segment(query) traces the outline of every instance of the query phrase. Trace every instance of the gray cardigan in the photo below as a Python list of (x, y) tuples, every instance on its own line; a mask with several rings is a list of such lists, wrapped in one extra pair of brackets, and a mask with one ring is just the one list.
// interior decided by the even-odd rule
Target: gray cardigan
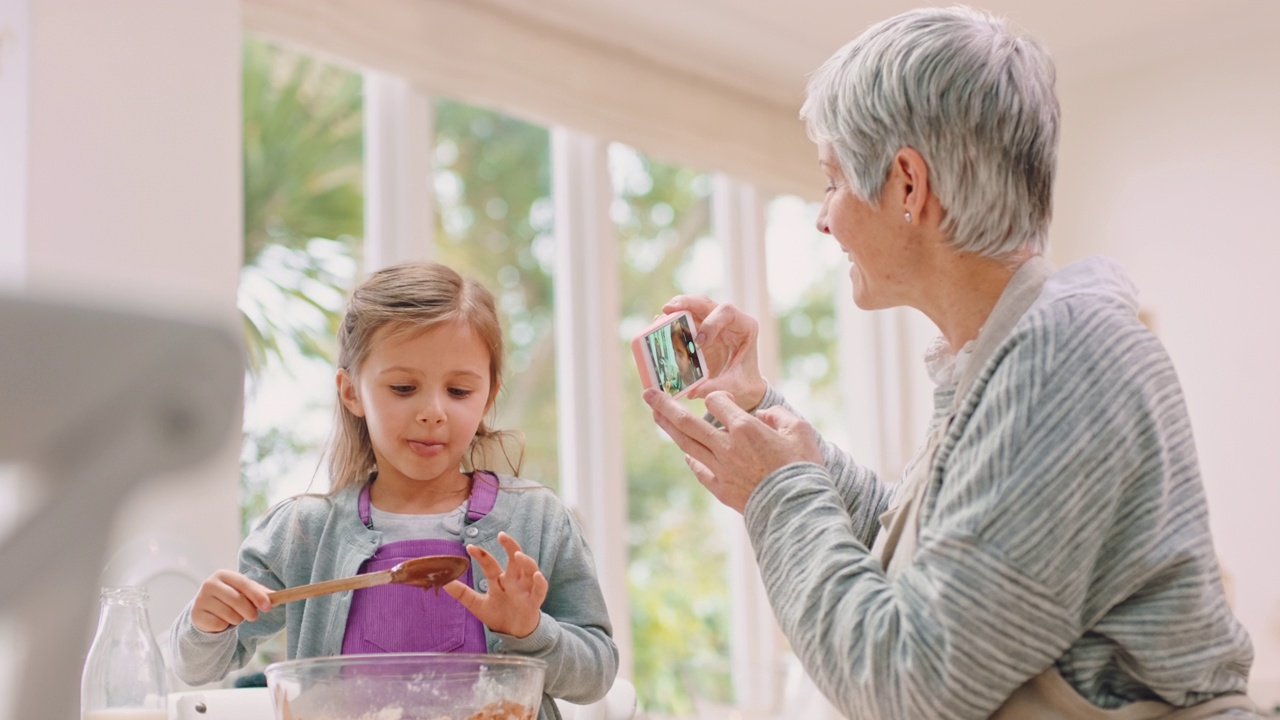
[[(593, 558), (578, 524), (554, 492), (530, 481), (500, 474), (501, 487), (494, 509), (484, 518), (464, 526), (459, 540), (480, 545), (506, 565), (506, 552), (497, 542), (498, 531), (508, 532), (537, 563), (549, 586), (539, 626), (529, 637), (517, 638), (485, 629), (489, 651), (540, 658), (547, 663), (545, 694), (583, 705), (603, 697), (615, 679), (619, 660)], [(240, 548), (239, 572), (273, 590), (355, 574), (381, 544), (381, 533), (366, 527), (357, 516), (358, 486), (330, 496), (305, 495), (282, 502), (265, 515)], [(173, 669), (179, 678), (193, 686), (216, 681), (246, 664), (259, 642), (286, 629), (288, 659), (339, 655), (351, 599), (351, 591), (290, 603), (260, 615), (259, 619), (220, 633), (205, 633), (191, 625), (190, 604), (174, 623), (170, 639)], [(544, 697), (542, 718), (559, 718), (551, 699)], [(484, 578), (483, 571), (473, 562), (473, 577)]]
[[(1246, 633), (1227, 606), (1209, 531), (1207, 509), (1187, 412), (1172, 364), (1158, 341), (1137, 319), (1132, 287), (1114, 265), (1095, 258), (1050, 275), (1037, 302), (1023, 314), (977, 374), (934, 459), (920, 518), (919, 544), (912, 562), (891, 580), (869, 550), (894, 489), (829, 442), (821, 445), (826, 467), (804, 462), (787, 466), (769, 475), (748, 500), (744, 515), (771, 603), (796, 653), (827, 697), (849, 718), (986, 718), (1022, 683), (1054, 664), (1071, 686), (1095, 705), (1108, 709), (1146, 698), (1186, 706), (1227, 692), (1244, 692), (1253, 651)], [(950, 408), (955, 388), (939, 388), (938, 407)], [(783, 403), (771, 390), (761, 407)]]

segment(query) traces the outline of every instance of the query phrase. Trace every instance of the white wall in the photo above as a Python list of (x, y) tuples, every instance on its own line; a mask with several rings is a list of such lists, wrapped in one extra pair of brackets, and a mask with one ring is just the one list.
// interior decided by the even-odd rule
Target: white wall
[[(241, 209), (240, 130), (241, 17), (239, 0), (204, 0), (176, 3), (169, 0), (0, 0), (0, 136), (0, 186), (5, 196), (0, 231), (0, 291), (24, 288), (35, 295), (207, 320), (239, 332), (235, 306), (240, 264)], [(238, 540), (238, 439), (234, 439), (210, 462), (173, 477), (153, 478), (119, 513), (111, 544), (85, 549), (109, 553), (139, 535), (177, 538), (204, 553), (212, 564), (233, 567)]]
[[(104, 3), (93, 0), (33, 0), (30, 4), (31, 39), (25, 281), (28, 291), (86, 301), (136, 307), (150, 313), (191, 315), (239, 327), (235, 307), (241, 253), (240, 18), (237, 0), (203, 0), (193, 3), (146, 0)], [(121, 528), (122, 534), (148, 528), (193, 536), (222, 561), (234, 561), (238, 535), (238, 443), (210, 466), (183, 475), (184, 485), (159, 487), (141, 498), (130, 514), (146, 524)]]
[(4, 0), (0, 5), (0, 288), (20, 288), (23, 282), (25, 262), (25, 226), (27, 147), (29, 120), (26, 106), (29, 93), (29, 35), (24, 31), (29, 25), (28, 0)]
[(1054, 258), (1061, 264), (1091, 254), (1106, 254), (1121, 261), (1141, 290), (1141, 303), (1153, 314), (1156, 330), (1172, 355), (1183, 384), (1196, 435), (1218, 553), (1234, 587), (1234, 604), (1255, 641), (1254, 699), (1270, 705), (1280, 700), (1280, 545), (1280, 469), (1273, 450), (1280, 438), (1280, 369), (1280, 324), (1275, 316), (1280, 310), (1280, 242), (1275, 209), (1280, 201), (1280, 38), (1276, 23), (1265, 23), (1231, 42), (1197, 44), (1197, 38), (1187, 37), (1188, 51), (1087, 77), (1064, 78), (1060, 86), (1064, 131), (1052, 245)]

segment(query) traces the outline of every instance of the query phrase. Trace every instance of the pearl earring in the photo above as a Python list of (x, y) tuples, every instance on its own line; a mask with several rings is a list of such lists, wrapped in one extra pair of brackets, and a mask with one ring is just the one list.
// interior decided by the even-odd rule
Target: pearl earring
[(904, 213), (905, 221), (908, 223), (912, 222), (911, 221), (911, 215), (909, 211), (908, 211)]

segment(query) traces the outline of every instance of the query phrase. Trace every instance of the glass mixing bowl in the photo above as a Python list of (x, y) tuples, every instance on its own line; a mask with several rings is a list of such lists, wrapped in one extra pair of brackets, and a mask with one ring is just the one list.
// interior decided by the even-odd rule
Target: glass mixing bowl
[(546, 664), (538, 659), (503, 655), (427, 653), (355, 655), (305, 659), (271, 664), (265, 670), (276, 720), (536, 720), (541, 702)]

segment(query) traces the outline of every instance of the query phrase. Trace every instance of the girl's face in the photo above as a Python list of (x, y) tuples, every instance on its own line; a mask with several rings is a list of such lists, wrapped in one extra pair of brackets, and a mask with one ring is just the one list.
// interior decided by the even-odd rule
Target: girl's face
[(686, 342), (681, 339), (681, 335), (677, 333), (673, 335), (673, 349), (678, 367), (682, 377), (686, 377), (690, 374), (693, 364), (693, 359), (690, 354)]
[(491, 394), (489, 351), (481, 338), (469, 326), (448, 322), (417, 333), (393, 334), (385, 327), (373, 335), (371, 350), (354, 377), (339, 370), (338, 379), (340, 399), (350, 412), (365, 419), (378, 467), (378, 484), (391, 491), (390, 484), (409, 492), (421, 491), (430, 486), (443, 492), (454, 492), (464, 480), (460, 468), (461, 459), (468, 450), (489, 405)]

